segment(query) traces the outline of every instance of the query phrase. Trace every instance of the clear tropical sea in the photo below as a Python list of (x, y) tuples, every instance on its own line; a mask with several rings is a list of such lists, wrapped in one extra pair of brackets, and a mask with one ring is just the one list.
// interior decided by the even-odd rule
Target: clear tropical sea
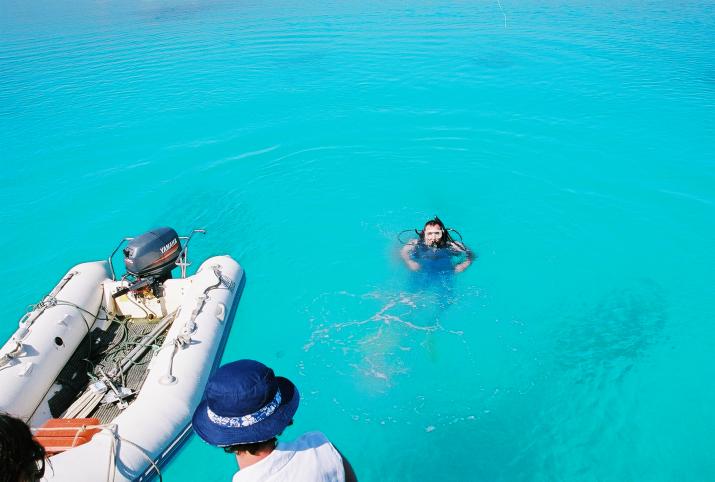
[[(224, 359), (258, 358), (298, 384), (303, 400), (288, 439), (308, 430), (323, 430), (350, 459), (362, 481), (687, 481), (714, 480), (715, 324), (715, 5), (713, 1), (377, 1), (50, 1), (0, 0), (0, 217), (5, 233), (0, 240), (0, 336), (8, 337), (28, 304), (38, 301), (77, 262), (105, 258), (120, 239), (165, 224), (183, 232), (203, 226), (209, 233), (193, 242), (193, 260), (220, 253), (233, 254), (245, 267), (248, 280)], [(439, 287), (417, 287), (397, 256), (399, 231), (420, 225), (437, 213), (481, 256), (446, 292)], [(236, 466), (229, 457), (194, 437), (163, 472), (167, 481), (228, 481)]]

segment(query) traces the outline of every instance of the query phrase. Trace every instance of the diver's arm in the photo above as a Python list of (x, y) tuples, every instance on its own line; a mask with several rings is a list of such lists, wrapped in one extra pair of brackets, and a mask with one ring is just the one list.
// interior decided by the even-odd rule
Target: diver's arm
[(468, 248), (467, 246), (460, 242), (452, 241), (451, 244), (453, 248), (466, 254), (466, 259), (462, 262), (455, 265), (454, 270), (458, 273), (462, 272), (468, 268), (471, 264), (473, 260), (477, 257), (475, 253)]
[(411, 258), (411, 256), (417, 243), (415, 240), (411, 240), (401, 249), (400, 253), (403, 260), (409, 269), (413, 271), (417, 271), (420, 269), (420, 265), (415, 261)]
[(463, 262), (456, 265), (455, 264), (454, 271), (457, 273), (463, 272), (466, 269), (471, 265), (471, 260), (468, 259)]

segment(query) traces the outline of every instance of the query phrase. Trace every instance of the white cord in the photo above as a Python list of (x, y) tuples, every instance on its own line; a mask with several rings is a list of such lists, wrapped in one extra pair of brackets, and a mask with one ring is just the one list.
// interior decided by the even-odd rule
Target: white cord
[(72, 429), (77, 430), (71, 445), (74, 447), (81, 433), (93, 429), (99, 429), (103, 431), (108, 431), (111, 435), (110, 457), (106, 481), (114, 482), (116, 477), (115, 460), (117, 457), (117, 440), (137, 448), (136, 449), (142, 454), (157, 473), (160, 481), (162, 480), (162, 475), (160, 469), (145, 450), (137, 444), (118, 435), (116, 424), (101, 424), (99, 425), (84, 425), (80, 427), (61, 427), (39, 428), (33, 429), (34, 433), (45, 431), (55, 431), (61, 429)]
[(506, 30), (507, 26), (507, 19), (500, 0), (497, 0), (498, 5), (503, 16), (504, 20), (504, 27)]

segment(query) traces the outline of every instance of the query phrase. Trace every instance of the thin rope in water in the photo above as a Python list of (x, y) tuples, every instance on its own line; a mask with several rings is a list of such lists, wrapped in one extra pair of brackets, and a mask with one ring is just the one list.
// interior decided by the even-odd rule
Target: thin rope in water
[(503, 16), (504, 20), (504, 27), (506, 30), (507, 26), (507, 18), (504, 11), (500, 0), (497, 0), (498, 5)]

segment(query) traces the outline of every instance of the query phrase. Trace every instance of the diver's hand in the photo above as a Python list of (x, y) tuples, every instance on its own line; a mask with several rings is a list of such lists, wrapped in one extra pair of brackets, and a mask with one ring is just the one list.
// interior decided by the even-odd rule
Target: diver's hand
[(408, 268), (413, 271), (417, 271), (421, 268), (420, 264), (416, 262), (413, 260), (408, 260), (407, 263)]
[(471, 263), (471, 262), (466, 261), (456, 265), (454, 268), (454, 270), (456, 273), (460, 273), (464, 271)]

